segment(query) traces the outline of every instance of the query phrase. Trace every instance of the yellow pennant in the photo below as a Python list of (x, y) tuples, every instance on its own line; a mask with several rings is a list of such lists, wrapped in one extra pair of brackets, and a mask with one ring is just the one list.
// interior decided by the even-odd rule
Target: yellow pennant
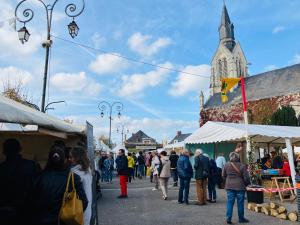
[(220, 81), (222, 81), (221, 92), (221, 99), (223, 103), (228, 101), (227, 92), (235, 86), (240, 80), (240, 78), (224, 78)]

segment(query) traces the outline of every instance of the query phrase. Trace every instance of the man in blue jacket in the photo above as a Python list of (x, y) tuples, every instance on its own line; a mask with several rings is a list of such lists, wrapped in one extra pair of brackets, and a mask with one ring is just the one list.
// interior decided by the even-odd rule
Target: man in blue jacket
[(179, 190), (178, 203), (181, 204), (185, 202), (187, 204), (189, 204), (188, 198), (189, 194), (190, 182), (191, 178), (193, 175), (193, 171), (192, 166), (189, 159), (189, 155), (190, 155), (188, 150), (184, 150), (182, 154), (180, 156), (177, 163), (177, 168), (178, 176), (180, 180), (180, 186)]

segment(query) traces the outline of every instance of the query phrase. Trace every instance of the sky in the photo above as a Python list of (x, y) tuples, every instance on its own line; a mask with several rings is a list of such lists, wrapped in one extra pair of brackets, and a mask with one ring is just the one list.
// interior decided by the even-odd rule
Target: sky
[[(223, 1), (219, 0), (103, 0), (85, 0), (85, 8), (82, 14), (74, 19), (80, 28), (77, 38), (73, 39), (68, 34), (67, 25), (73, 20), (66, 15), (64, 10), (67, 2), (75, 2), (80, 9), (82, 0), (72, 1), (60, 1), (55, 5), (51, 32), (53, 43), (51, 48), (47, 98), (46, 103), (63, 100), (67, 103), (53, 105), (56, 110), (50, 110), (46, 113), (62, 119), (72, 120), (74, 124), (84, 124), (86, 120), (93, 124), (95, 137), (103, 134), (108, 136), (109, 126), (109, 116), (107, 110), (102, 118), (98, 106), (101, 101), (115, 102), (120, 100), (124, 106), (119, 120), (116, 110), (113, 110), (112, 133), (112, 141), (118, 143), (122, 139), (116, 128), (123, 124), (129, 131), (128, 136), (140, 129), (159, 142), (172, 139), (180, 129), (184, 133), (192, 132), (199, 127), (200, 91), (204, 92), (206, 100), (209, 96), (210, 63), (219, 43), (218, 28), (220, 23)], [(300, 62), (300, 0), (226, 0), (226, 4), (231, 20), (234, 24), (236, 40), (240, 43), (250, 65), (249, 76)], [(24, 91), (32, 102), (40, 106), (41, 101), (45, 52), (41, 45), (46, 36), (46, 17), (42, 4), (37, 0), (28, 0), (18, 12), (20, 17), (24, 8), (31, 8), (34, 12), (34, 18), (25, 25), (31, 34), (29, 41), (22, 45), (10, 20), (14, 17), (14, 10), (19, 0), (0, 0), (0, 90), (7, 81), (13, 84), (22, 81)], [(16, 22), (17, 30), (24, 25)], [(132, 62), (121, 57), (134, 59)], [(182, 72), (200, 75), (194, 76)], [(54, 0), (43, 0), (50, 3)]]

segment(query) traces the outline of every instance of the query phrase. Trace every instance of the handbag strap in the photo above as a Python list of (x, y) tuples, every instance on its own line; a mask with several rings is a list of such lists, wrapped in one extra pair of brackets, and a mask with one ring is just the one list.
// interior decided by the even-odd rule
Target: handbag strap
[(235, 164), (231, 162), (232, 163), (230, 163), (236, 172), (241, 176), (242, 176), (241, 171), (237, 168)]

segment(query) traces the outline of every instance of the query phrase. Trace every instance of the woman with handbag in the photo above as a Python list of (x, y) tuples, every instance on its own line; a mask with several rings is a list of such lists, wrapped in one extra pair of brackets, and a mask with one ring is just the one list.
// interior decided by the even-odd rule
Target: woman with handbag
[(78, 175), (81, 179), (86, 196), (88, 201), (88, 205), (85, 211), (84, 212), (84, 225), (90, 225), (90, 223), (92, 212), (92, 207), (91, 209), (92, 201), (92, 175), (90, 167), (90, 162), (87, 155), (87, 151), (80, 147), (76, 147), (71, 150), (70, 155), (70, 159), (73, 167), (72, 167), (71, 171)]
[[(70, 173), (70, 169), (66, 165), (66, 160), (64, 150), (61, 146), (53, 145), (49, 153), (47, 164), (43, 172), (39, 175), (35, 181), (34, 190), (32, 194), (32, 201), (29, 203), (32, 204), (33, 210), (33, 224), (40, 225), (48, 225), (67, 224), (60, 220), (60, 212), (63, 204), (66, 191), (67, 183), (70, 184), (69, 187), (72, 186), (81, 203), (83, 210), (85, 210), (87, 206), (88, 202), (79, 176)], [(66, 181), (71, 181), (70, 177), (72, 177), (73, 185)], [(71, 188), (68, 188), (67, 193)]]
[(237, 205), (238, 211), (239, 223), (248, 223), (249, 221), (244, 216), (244, 203), (246, 187), (250, 182), (249, 174), (247, 170), (246, 165), (240, 162), (239, 154), (235, 152), (231, 152), (229, 155), (229, 162), (227, 162), (222, 172), (222, 175), (225, 180), (225, 188), (227, 192), (227, 210), (226, 214), (227, 224), (232, 224), (232, 216), (235, 199), (237, 199)]

